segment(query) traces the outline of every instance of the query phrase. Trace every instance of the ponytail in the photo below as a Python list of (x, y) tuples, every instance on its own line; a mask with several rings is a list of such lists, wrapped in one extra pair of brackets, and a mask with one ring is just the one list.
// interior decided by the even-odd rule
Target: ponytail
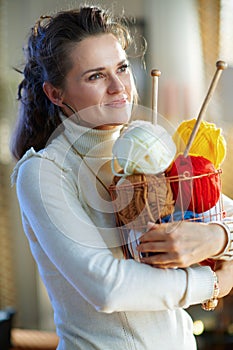
[(23, 72), (24, 78), (18, 86), (18, 99), (19, 103), (18, 118), (11, 140), (11, 151), (13, 155), (17, 160), (20, 159), (27, 150), (32, 147), (37, 151), (44, 148), (50, 136), (56, 128), (61, 122), (59, 116), (59, 107), (53, 104), (47, 97), (43, 90), (43, 85), (45, 76), (42, 65), (38, 58), (36, 41), (38, 41), (42, 35), (42, 31), (40, 25), (38, 24), (37, 32), (35, 34), (35, 28), (32, 29), (31, 35), (28, 41), (27, 56), (27, 61)]

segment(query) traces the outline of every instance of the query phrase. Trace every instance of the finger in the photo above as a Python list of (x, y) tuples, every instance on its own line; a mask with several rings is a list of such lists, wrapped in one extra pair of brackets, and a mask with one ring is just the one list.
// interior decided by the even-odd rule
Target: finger
[(175, 253), (168, 253), (170, 254), (164, 253), (157, 253), (155, 254), (151, 253), (153, 254), (148, 254), (148, 256), (142, 256), (140, 260), (142, 262), (150, 265), (168, 267), (175, 267), (184, 268), (190, 266), (192, 263), (188, 256), (184, 255), (185, 256), (180, 256)]
[(140, 258), (140, 261), (147, 264), (161, 266), (173, 266), (171, 267), (177, 266), (178, 262), (172, 254), (159, 253), (157, 254), (152, 254), (146, 257), (144, 257)]
[(155, 227), (159, 224), (155, 224), (154, 222), (148, 222), (147, 225), (147, 231), (151, 230), (153, 228), (157, 228)]
[(153, 262), (151, 263), (147, 263), (143, 261), (140, 262), (151, 266), (154, 268), (165, 269), (166, 269), (170, 268), (175, 269), (179, 267), (175, 264), (173, 263), (168, 264), (170, 263), (166, 264), (157, 264)]
[(169, 269), (177, 269), (178, 267), (173, 264), (169, 264), (159, 265), (160, 264), (156, 265), (158, 264), (152, 264), (154, 265), (150, 265), (154, 268), (167, 269), (171, 268)]
[(169, 239), (175, 239), (176, 235), (180, 232), (176, 229), (178, 229), (178, 225), (180, 225), (181, 224), (177, 222), (175, 223), (168, 223), (154, 224), (150, 223), (150, 230), (144, 233), (140, 239), (141, 242), (157, 240), (158, 241), (166, 241)]
[(166, 241), (170, 238), (162, 231), (162, 233), (157, 227), (156, 229), (152, 229), (149, 231), (143, 234), (140, 238), (140, 243), (156, 241)]
[(157, 252), (162, 253), (160, 252), (166, 253), (171, 251), (171, 248), (169, 244), (164, 244), (164, 242), (156, 242), (152, 241), (154, 242), (147, 242), (139, 244), (136, 248), (139, 253), (148, 253), (146, 252), (159, 253)]

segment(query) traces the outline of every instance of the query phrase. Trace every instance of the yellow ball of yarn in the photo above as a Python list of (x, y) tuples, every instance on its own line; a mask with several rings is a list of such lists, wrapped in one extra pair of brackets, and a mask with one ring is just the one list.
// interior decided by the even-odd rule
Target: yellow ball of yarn
[[(194, 155), (203, 156), (214, 164), (215, 168), (218, 169), (221, 165), (225, 158), (226, 154), (226, 143), (225, 139), (222, 134), (222, 130), (219, 128), (217, 128), (215, 124), (204, 121), (202, 121), (192, 144), (190, 148), (189, 153)], [(177, 149), (177, 154), (183, 153), (185, 149), (192, 131), (196, 122), (196, 118), (191, 120), (186, 120), (181, 123), (174, 134), (173, 139), (176, 145)]]

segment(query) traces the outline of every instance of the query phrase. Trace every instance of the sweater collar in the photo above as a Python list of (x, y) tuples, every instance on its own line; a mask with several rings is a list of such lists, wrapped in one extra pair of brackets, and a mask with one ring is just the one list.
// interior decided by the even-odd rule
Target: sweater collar
[(112, 156), (112, 147), (115, 141), (119, 137), (122, 125), (114, 127), (114, 128), (107, 130), (94, 129), (79, 125), (77, 119), (74, 114), (68, 118), (62, 114), (60, 115), (64, 129), (63, 133), (70, 144), (80, 153), (84, 156), (93, 157), (100, 157), (100, 158)]

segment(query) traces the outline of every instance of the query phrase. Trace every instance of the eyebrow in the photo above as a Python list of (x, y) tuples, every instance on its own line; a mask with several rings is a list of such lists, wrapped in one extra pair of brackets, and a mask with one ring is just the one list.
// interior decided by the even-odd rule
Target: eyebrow
[[(106, 68), (104, 67), (95, 67), (97, 68), (93, 68), (88, 70), (84, 72), (83, 72), (81, 76), (83, 76), (89, 73), (98, 71), (102, 71)], [(129, 61), (127, 59), (123, 59), (122, 61), (117, 64), (117, 68), (118, 67), (124, 63)]]

